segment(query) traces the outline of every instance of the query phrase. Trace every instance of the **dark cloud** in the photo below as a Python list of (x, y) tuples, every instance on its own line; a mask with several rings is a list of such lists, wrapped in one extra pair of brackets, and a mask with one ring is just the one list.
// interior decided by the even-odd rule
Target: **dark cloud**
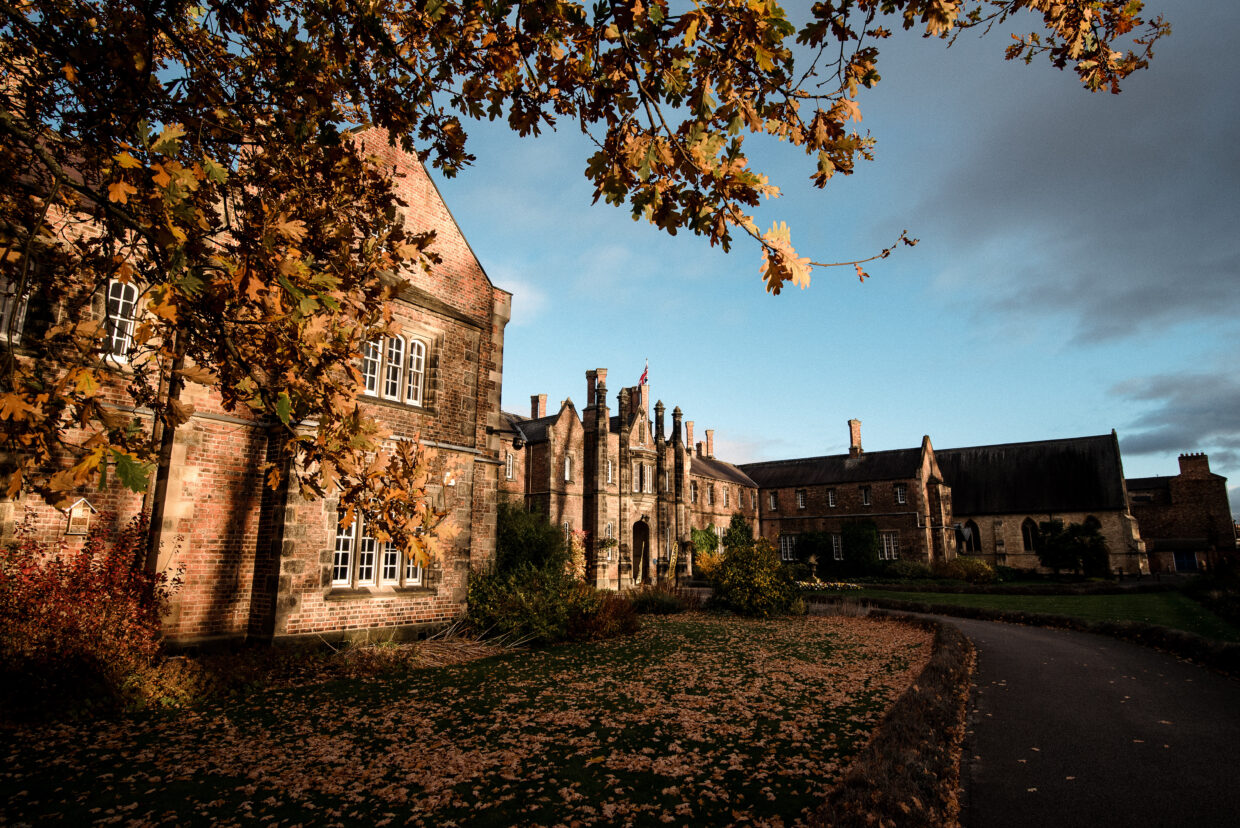
[[(1071, 340), (1098, 341), (1137, 335), (1148, 329), (1234, 316), (1240, 303), (1240, 201), (1234, 195), (1240, 185), (1240, 97), (1234, 93), (1234, 79), (1240, 76), (1240, 53), (1227, 42), (1240, 22), (1240, 5), (1163, 3), (1175, 32), (1159, 49), (1150, 69), (1129, 78), (1122, 95), (1089, 94), (1072, 87), (1072, 78), (1034, 64), (1009, 87), (962, 80), (955, 97), (943, 105), (955, 122), (985, 126), (949, 136), (951, 150), (911, 223), (934, 246), (942, 262), (988, 273), (988, 283), (978, 286), (985, 309), (1017, 314), (1064, 315), (1072, 319)], [(1026, 241), (1017, 253), (1011, 239)], [(996, 260), (994, 250), (1010, 251)]]
[(1228, 374), (1187, 374), (1159, 375), (1126, 382), (1112, 389), (1113, 394), (1135, 403), (1151, 406), (1133, 420), (1120, 443), (1125, 454), (1150, 454), (1209, 449), (1213, 465), (1224, 468), (1240, 466), (1240, 381)]

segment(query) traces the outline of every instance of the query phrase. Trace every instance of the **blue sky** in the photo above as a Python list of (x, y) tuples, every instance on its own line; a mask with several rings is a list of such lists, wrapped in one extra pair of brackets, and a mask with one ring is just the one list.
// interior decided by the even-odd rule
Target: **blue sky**
[[(753, 163), (785, 191), (757, 213), (760, 227), (785, 219), (800, 254), (828, 262), (872, 255), (907, 229), (922, 242), (868, 268), (873, 277), (862, 285), (851, 268), (816, 269), (809, 289), (764, 293), (757, 247), (740, 240), (727, 255), (693, 235), (668, 236), (617, 208), (591, 204), (592, 189), (583, 172), (590, 147), (571, 124), (536, 140), (521, 140), (495, 124), (466, 125), (477, 163), (453, 180), (436, 176), (444, 197), (494, 283), (515, 293), (504, 361), (504, 408), (526, 413), (531, 393), (584, 404), (586, 369), (608, 367), (612, 407), (617, 389), (636, 382), (649, 358), (652, 396), (716, 433), (716, 455), (735, 463), (846, 451), (848, 418), (860, 418), (866, 450), (915, 446), (925, 433), (940, 448), (1119, 432), (1127, 477), (1176, 474), (1181, 451), (1208, 451), (1213, 471), (1229, 476), (1233, 511), (1240, 511), (1240, 99), (1240, 53), (1229, 40), (1240, 27), (1240, 3), (1148, 0), (1147, 12), (1164, 14), (1174, 26), (1148, 70), (1129, 77), (1122, 95), (1091, 94), (1042, 60), (1030, 66), (1001, 59), (1009, 31), (1035, 30), (1039, 21), (1026, 15), (985, 40), (966, 34), (953, 46), (900, 32), (881, 48), (878, 88), (861, 93), (862, 128), (877, 138), (877, 159), (815, 191), (808, 159), (792, 146), (749, 139)], [(786, 6), (794, 22), (805, 18), (799, 3)]]

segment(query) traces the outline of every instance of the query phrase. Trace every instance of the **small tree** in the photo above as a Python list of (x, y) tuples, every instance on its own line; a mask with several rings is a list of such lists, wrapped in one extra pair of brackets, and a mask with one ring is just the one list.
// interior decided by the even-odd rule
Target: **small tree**
[(739, 511), (732, 515), (729, 526), (725, 532), (722, 541), (725, 549), (740, 548), (752, 545), (754, 541), (751, 522), (747, 519)]
[(749, 545), (726, 549), (713, 581), (715, 589), (714, 600), (738, 614), (756, 617), (767, 617), (787, 612), (798, 593), (787, 568), (782, 563), (774, 547), (763, 537)]
[(1039, 560), (1042, 566), (1051, 569), (1057, 577), (1061, 570), (1071, 570), (1077, 574), (1084, 573), (1091, 576), (1104, 576), (1108, 574), (1109, 552), (1107, 542), (1098, 525), (1092, 522), (1064, 524), (1060, 519), (1040, 523), (1036, 547)]
[(520, 568), (542, 569), (565, 568), (569, 562), (569, 552), (562, 532), (550, 523), (545, 515), (512, 503), (500, 502), (497, 512), (497, 545), (496, 568), (498, 572), (510, 572)]
[(871, 520), (847, 522), (841, 529), (842, 548), (847, 571), (854, 574), (862, 574), (874, 571), (878, 566), (879, 541), (877, 524)]

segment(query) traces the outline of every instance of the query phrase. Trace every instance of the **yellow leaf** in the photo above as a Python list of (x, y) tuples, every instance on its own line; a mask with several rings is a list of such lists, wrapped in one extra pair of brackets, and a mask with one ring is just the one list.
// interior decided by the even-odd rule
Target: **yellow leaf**
[(143, 165), (127, 151), (123, 151), (114, 156), (114, 160), (123, 168), (128, 169), (141, 167)]
[(304, 238), (306, 233), (304, 220), (289, 220), (287, 214), (281, 214), (273, 226), (283, 236), (295, 242), (299, 242)]

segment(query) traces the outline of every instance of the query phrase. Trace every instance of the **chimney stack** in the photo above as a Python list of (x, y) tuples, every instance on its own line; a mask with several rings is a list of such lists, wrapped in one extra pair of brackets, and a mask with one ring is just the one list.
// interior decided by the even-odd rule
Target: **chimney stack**
[(862, 454), (861, 435), (860, 431), (861, 421), (855, 418), (848, 420), (850, 435), (850, 446), (849, 453), (850, 457), (857, 457)]
[(1178, 459), (1181, 474), (1186, 476), (1203, 477), (1210, 475), (1208, 455), (1204, 453), (1187, 453), (1179, 455)]
[(594, 407), (596, 400), (595, 392), (597, 379), (597, 370), (589, 370), (585, 372), (587, 383), (587, 408)]
[(713, 441), (714, 435), (714, 430), (712, 429), (705, 430), (706, 440), (706, 457), (710, 459), (714, 459)]
[(692, 450), (694, 446), (694, 421), (685, 421), (685, 444)]
[(539, 394), (537, 395), (531, 395), (531, 418), (534, 419), (544, 417), (546, 413), (546, 406), (547, 394)]
[(695, 444), (696, 454), (697, 458), (701, 458), (705, 455), (703, 450), (704, 446), (703, 442), (700, 441)]

